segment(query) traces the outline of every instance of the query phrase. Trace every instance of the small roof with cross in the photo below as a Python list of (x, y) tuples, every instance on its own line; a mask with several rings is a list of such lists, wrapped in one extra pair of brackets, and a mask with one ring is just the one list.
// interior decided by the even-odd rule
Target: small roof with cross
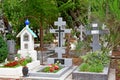
[(35, 38), (38, 36), (29, 28), (29, 24), (30, 24), (28, 19), (25, 21), (26, 27), (23, 28), (22, 31), (18, 33), (17, 37), (21, 37), (19, 36), (26, 30)]

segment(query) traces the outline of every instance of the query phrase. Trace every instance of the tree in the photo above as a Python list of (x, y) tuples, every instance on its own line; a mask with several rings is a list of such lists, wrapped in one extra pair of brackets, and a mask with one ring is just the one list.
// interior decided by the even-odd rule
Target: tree
[(6, 57), (7, 59), (8, 52), (7, 45), (2, 36), (0, 34), (0, 63), (5, 61)]

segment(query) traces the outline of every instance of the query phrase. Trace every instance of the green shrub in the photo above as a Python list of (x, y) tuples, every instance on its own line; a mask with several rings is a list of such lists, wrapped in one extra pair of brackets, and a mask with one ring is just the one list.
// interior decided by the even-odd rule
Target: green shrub
[(0, 63), (4, 62), (7, 57), (8, 53), (8, 50), (7, 45), (2, 36), (0, 34)]
[(104, 68), (104, 66), (100, 64), (96, 65), (91, 65), (89, 68), (89, 72), (102, 72)]
[(79, 68), (80, 71), (88, 71), (89, 68), (89, 64), (86, 63), (82, 63)]
[(98, 51), (96, 52), (88, 53), (87, 55), (83, 56), (82, 57), (83, 61), (84, 61), (80, 66), (79, 68), (81, 72), (82, 71), (95, 72), (102, 72), (105, 66), (108, 65), (109, 61), (110, 61), (108, 56), (108, 52), (107, 51), (105, 52)]

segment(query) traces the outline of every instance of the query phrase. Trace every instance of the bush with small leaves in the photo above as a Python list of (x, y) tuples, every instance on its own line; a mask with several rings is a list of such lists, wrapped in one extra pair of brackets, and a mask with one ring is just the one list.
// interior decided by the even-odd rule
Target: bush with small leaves
[(7, 45), (2, 36), (0, 34), (0, 63), (4, 62), (7, 57), (8, 53), (8, 50)]

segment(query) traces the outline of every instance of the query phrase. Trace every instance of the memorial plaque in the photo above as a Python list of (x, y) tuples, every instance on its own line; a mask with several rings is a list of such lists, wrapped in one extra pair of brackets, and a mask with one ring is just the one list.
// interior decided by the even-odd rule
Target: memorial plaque
[(58, 62), (62, 64), (63, 66), (65, 62), (64, 59), (54, 59), (54, 63), (57, 63)]

